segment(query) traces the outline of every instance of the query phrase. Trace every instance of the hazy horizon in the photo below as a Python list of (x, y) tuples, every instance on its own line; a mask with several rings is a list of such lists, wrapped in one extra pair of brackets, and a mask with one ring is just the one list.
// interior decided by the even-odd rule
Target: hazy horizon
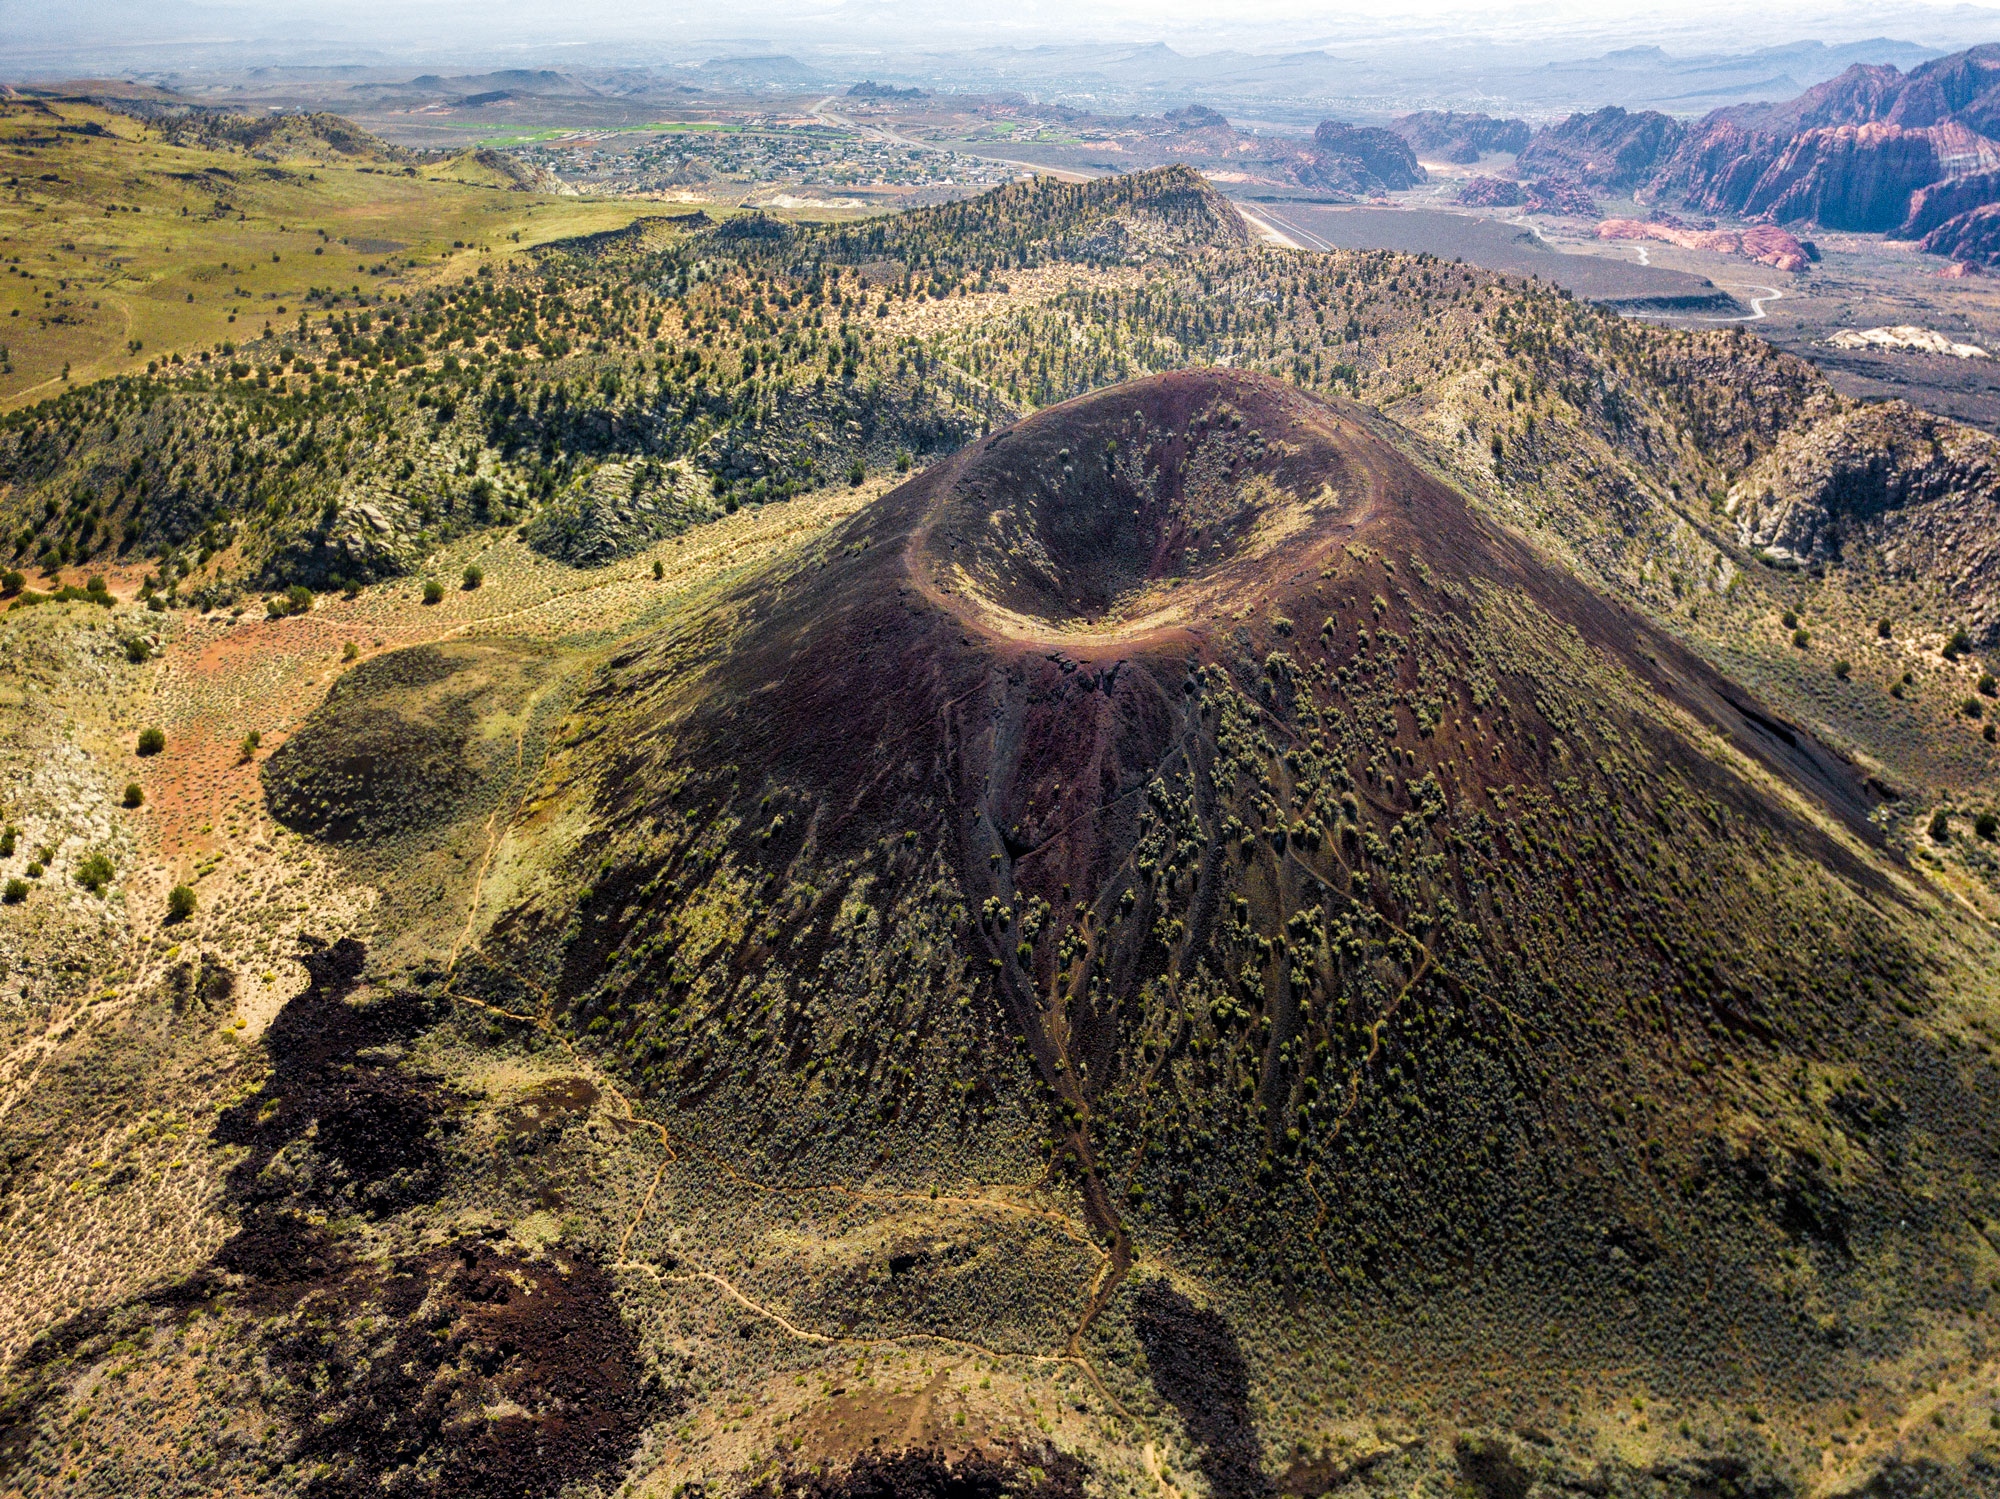
[(1186, 58), (1225, 52), (1268, 56), (1317, 51), (1359, 58), (1436, 49), (1478, 51), (1501, 63), (1589, 58), (1625, 48), (1658, 46), (1676, 58), (1749, 54), (1764, 48), (1815, 41), (1835, 46), (1882, 38), (1940, 52), (2000, 37), (2000, 5), (1902, 3), (1889, 8), (1839, 2), (1749, 15), (1715, 3), (1616, 12), (1560, 0), (1529, 4), (1406, 3), (1390, 14), (1266, 0), (1219, 17), (1208, 7), (1115, 0), (1059, 6), (1040, 0), (955, 7), (948, 15), (904, 0), (771, 0), (733, 7), (724, 23), (708, 10), (587, 0), (560, 9), (457, 0), (414, 6), (359, 0), (330, 5), (219, 0), (169, 9), (123, 0), (91, 0), (66, 8), (35, 7), (8, 3), (0, 73), (15, 80), (94, 73), (292, 67), (668, 66), (763, 52), (895, 61), (986, 49), (1164, 45)]

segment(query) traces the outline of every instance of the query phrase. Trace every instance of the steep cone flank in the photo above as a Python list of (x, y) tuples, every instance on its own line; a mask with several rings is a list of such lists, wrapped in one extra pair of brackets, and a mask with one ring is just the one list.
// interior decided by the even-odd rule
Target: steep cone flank
[[(1887, 1161), (1890, 1135), (1920, 1120), (1942, 1162), (1984, 1160), (1998, 1111), (1990, 1075), (1962, 1076), (1906, 1024), (1944, 982), (1898, 934), (1915, 898), (1867, 843), (1868, 792), (1856, 771), (1635, 619), (1553, 572), (1402, 453), (1390, 428), (1261, 377), (1207, 370), (1148, 379), (1048, 410), (915, 478), (798, 558), (611, 664), (549, 770), (539, 831), (578, 827), (567, 866), (500, 922), (488, 951), (546, 976), (564, 1012), (675, 1128), (795, 1182), (1023, 1171), (1074, 1187), (1109, 1264), (1070, 1318), (1072, 1347), (1131, 1323), (1130, 1280), (1170, 1262), (1243, 1318), (1277, 1297), (1310, 1306), (1381, 1392), (1506, 1367), (1519, 1388), (1613, 1367), (1712, 1392), (1835, 1378), (1844, 1354), (1818, 1328), (1874, 1295), (1882, 1330), (1967, 1286), (1977, 1249)], [(1937, 1282), (1884, 1290), (1867, 1269), (1904, 1237), (1933, 1239)], [(1815, 1266), (1816, 1323), (1779, 1286), (1791, 1262)], [(1027, 1267), (988, 1267), (1022, 1306), (1052, 1293)]]

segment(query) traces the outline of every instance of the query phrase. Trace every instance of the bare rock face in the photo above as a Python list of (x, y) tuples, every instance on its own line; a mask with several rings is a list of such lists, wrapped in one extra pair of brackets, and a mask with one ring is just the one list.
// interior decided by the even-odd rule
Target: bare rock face
[(1732, 489), (1727, 501), (1744, 543), (1796, 563), (1878, 566), (1892, 576), (1942, 584), (1960, 619), (1983, 646), (2000, 639), (2000, 439), (1897, 402), (1849, 408), (1794, 431), (1757, 462)]
[(1907, 217), (1914, 192), (1956, 172), (2000, 168), (2000, 146), (1955, 123), (1916, 129), (1875, 123), (1811, 132), (1792, 141), (1754, 191), (1745, 211), (1781, 222), (1813, 222), (1829, 228), (1874, 231), (1890, 230)]
[(1956, 263), (1985, 266), (2000, 266), (2000, 202), (1992, 202), (1954, 216), (1925, 234), (1918, 244), (1923, 252), (1946, 257)]
[(1897, 239), (1920, 239), (1949, 222), (1987, 204), (2000, 202), (2000, 170), (1989, 170), (1952, 177), (1920, 189), (1911, 196), (1904, 222), (1895, 232)]
[(1523, 203), (1523, 190), (1521, 184), (1509, 179), (1487, 176), (1476, 176), (1467, 180), (1459, 194), (1458, 202), (1472, 206), (1499, 207), (1515, 207)]
[(1913, 214), (1913, 195), (1956, 174), (1976, 174), (1980, 180), (2000, 163), (2000, 146), (1957, 124), (1912, 129), (1882, 122), (1817, 128), (1785, 139), (1754, 134), (1725, 120), (1691, 135), (1655, 181), (1655, 193), (1678, 193), (1687, 205), (1711, 212), (1865, 232), (1891, 231)]
[(1359, 127), (1331, 120), (1320, 123), (1314, 135), (1312, 172), (1319, 185), (1336, 191), (1361, 192), (1409, 189), (1428, 178), (1409, 142), (1394, 132), (1378, 127)]
[(2000, 124), (2000, 47), (1988, 43), (1911, 69), (1884, 117), (1892, 123), (1913, 127), (1928, 127), (1956, 121), (1985, 134)]
[(2000, 47), (1980, 47), (1903, 73), (1891, 66), (1858, 66), (1784, 104), (1739, 106), (1717, 111), (1684, 133), (1678, 147), (1653, 177), (1648, 192), (1704, 211), (1858, 231), (1894, 231), (1909, 239), (1928, 235), (1954, 218), (2000, 198)]
[(1552, 173), (1532, 180), (1526, 186), (1522, 204), (1526, 212), (1595, 219), (1599, 214), (1599, 207), (1584, 184), (1565, 174)]
[(1590, 114), (1574, 114), (1560, 124), (1538, 130), (1519, 157), (1518, 165), (1523, 174), (1570, 176), (1594, 188), (1631, 189), (1645, 183), (1680, 144), (1684, 126), (1658, 111), (1629, 112), (1617, 106), (1609, 106)]

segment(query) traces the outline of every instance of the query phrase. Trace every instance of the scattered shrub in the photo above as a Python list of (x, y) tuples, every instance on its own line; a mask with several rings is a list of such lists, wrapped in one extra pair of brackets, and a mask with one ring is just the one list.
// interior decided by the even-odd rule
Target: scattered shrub
[(853, 461), (848, 470), (847, 477), (851, 487), (858, 486), (864, 482), (866, 475), (865, 463), (858, 458)]
[(1787, 608), (1781, 615), (1783, 627), (1788, 630), (1796, 630), (1799, 626), (1799, 618), (1795, 611)]
[(1963, 627), (1959, 627), (1952, 633), (1942, 650), (1943, 656), (1949, 660), (1955, 660), (1961, 655), (1971, 650), (1972, 644), (1968, 633)]
[(1983, 840), (1992, 841), (2000, 834), (2000, 815), (1989, 810), (1977, 815), (1974, 826), (1975, 834)]
[(359, 652), (358, 645), (352, 641), (347, 641), (343, 647), (342, 658), (343, 662), (351, 662), (358, 658)]
[(253, 758), (261, 743), (261, 731), (251, 730), (242, 739), (239, 746), (241, 761), (247, 762)]
[(10, 826), (0, 832), (0, 857), (10, 857), (15, 853), (18, 834), (18, 830)]
[(44, 863), (37, 859), (29, 862), (24, 871), (29, 879), (39, 879), (45, 871)]
[(465, 591), (477, 590), (482, 584), (484, 579), (483, 571), (477, 564), (467, 565), (463, 573), (462, 586)]
[(135, 809), (141, 807), (144, 802), (144, 793), (140, 784), (136, 782), (130, 782), (124, 789), (122, 804), (127, 809)]
[(26, 585), (26, 576), (18, 570), (9, 569), (0, 573), (0, 592), (9, 595), (18, 594)]
[(150, 658), (151, 652), (150, 647), (144, 638), (135, 636), (125, 638), (123, 645), (124, 654), (128, 662), (135, 665), (144, 663)]
[(140, 732), (137, 742), (137, 753), (141, 756), (150, 756), (163, 752), (165, 745), (165, 737), (163, 731), (155, 727), (149, 727)]
[(1794, 647), (1800, 649), (1806, 649), (1810, 643), (1810, 636), (1808, 631), (1803, 628), (1796, 628), (1792, 634), (1791, 641)]
[(1975, 696), (1968, 696), (1962, 701), (1961, 710), (1965, 716), (1976, 719), (1983, 717), (1984, 707), (1979, 698)]
[(422, 593), (422, 602), (426, 605), (435, 605), (442, 601), (444, 594), (443, 585), (432, 578), (424, 583)]
[(1851, 674), (1851, 665), (1845, 658), (1834, 662), (1833, 670), (1836, 677), (1843, 681), (1848, 680)]
[(655, 559), (652, 564), (652, 576), (655, 581), (663, 580), (664, 574), (663, 564), (659, 559)]
[(1929, 836), (1936, 842), (1948, 842), (1950, 834), (1950, 822), (1948, 813), (1943, 810), (1937, 810), (1931, 819), (1929, 825)]
[(25, 879), (15, 877), (7, 880), (3, 893), (0, 897), (6, 904), (19, 904), (26, 900), (30, 887)]
[(1990, 698), (2000, 694), (2000, 683), (1991, 672), (1982, 673), (1977, 684), (1977, 691), (1982, 695)]
[(99, 893), (114, 879), (115, 868), (109, 857), (102, 852), (95, 852), (86, 856), (76, 867), (74, 878), (79, 885), (94, 894)]
[(197, 904), (196, 894), (192, 887), (186, 884), (176, 884), (169, 893), (167, 905), (167, 920), (169, 924), (184, 922), (194, 915)]
[(1892, 631), (1891, 621), (1886, 617), (1878, 619), (1876, 623), (1876, 631), (1878, 638), (1887, 639), (1891, 637)]

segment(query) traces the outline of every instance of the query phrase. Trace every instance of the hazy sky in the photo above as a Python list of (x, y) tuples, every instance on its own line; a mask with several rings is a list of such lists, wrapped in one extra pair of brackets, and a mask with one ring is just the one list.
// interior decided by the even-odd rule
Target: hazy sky
[(1415, 44), (1500, 44), (1574, 56), (1651, 41), (1679, 53), (1733, 52), (1812, 37), (1832, 42), (1886, 36), (1947, 48), (2000, 38), (2000, 4), (1929, 4), (1919, 0), (1813, 0), (1748, 6), (1723, 0), (1608, 7), (1597, 0), (1536, 0), (1512, 5), (1465, 0), (1400, 0), (1394, 7), (1279, 0), (979, 0), (749, 0), (710, 6), (658, 0), (240, 0), (0, 0), (0, 72), (18, 77), (65, 62), (135, 69), (206, 53), (216, 61), (518, 61), (609, 49), (638, 63), (750, 49), (870, 52), (1094, 41), (1165, 42), (1186, 53), (1234, 48), (1265, 53), (1309, 46), (1352, 52)]

